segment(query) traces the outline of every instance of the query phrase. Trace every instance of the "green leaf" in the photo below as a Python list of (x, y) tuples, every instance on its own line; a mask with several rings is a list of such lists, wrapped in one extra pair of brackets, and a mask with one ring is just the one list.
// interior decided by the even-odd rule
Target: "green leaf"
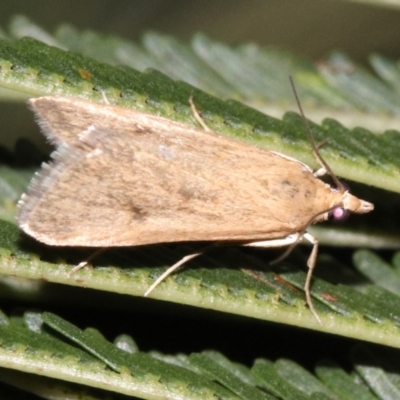
[[(255, 256), (243, 251), (232, 249), (222, 249), (202, 256), (196, 263), (190, 263), (181, 271), (169, 277), (153, 293), (150, 297), (184, 304), (296, 325), (398, 347), (400, 343), (398, 332), (400, 317), (398, 305), (400, 301), (399, 297), (389, 293), (382, 293), (378, 299), (374, 292), (372, 298), (368, 293), (369, 284), (357, 285), (358, 290), (342, 285), (337, 286), (315, 277), (312, 290), (316, 309), (324, 323), (320, 326), (306, 307), (303, 291), (305, 273), (298, 270), (294, 264), (285, 262), (274, 268), (275, 272), (266, 270), (267, 263), (262, 261), (262, 255)], [(39, 261), (39, 259), (19, 250), (17, 228), (11, 224), (4, 222), (0, 224), (3, 241), (0, 245), (0, 272), (5, 275), (10, 275), (32, 279), (44, 279), (49, 282), (60, 283), (136, 296), (141, 296), (165, 267), (161, 267), (172, 263), (171, 258), (179, 259), (179, 253), (185, 252), (183, 247), (162, 245), (141, 247), (125, 253), (121, 250), (116, 254), (111, 254), (96, 259), (95, 268), (82, 268), (70, 276), (71, 264)], [(340, 264), (329, 258), (320, 257), (318, 272), (324, 274), (335, 274), (333, 282), (345, 281), (348, 273), (345, 269), (340, 270)], [(67, 254), (63, 249), (56, 248), (46, 257), (63, 256), (74, 257), (70, 249)], [(82, 253), (76, 253), (75, 257), (82, 257)], [(110, 265), (106, 259), (112, 260)], [(218, 268), (210, 268), (215, 264)]]
[(370, 389), (350, 375), (337, 364), (329, 360), (322, 360), (316, 368), (316, 375), (341, 399), (350, 400), (358, 398), (361, 399), (372, 400), (377, 398), (372, 394)]
[[(233, 394), (213, 382), (198, 375), (189, 370), (163, 362), (141, 352), (130, 354), (120, 350), (92, 331), (83, 332), (73, 325), (52, 314), (44, 314), (43, 319), (47, 324), (71, 338), (88, 351), (84, 351), (64, 342), (55, 336), (42, 330), (35, 332), (23, 325), (23, 321), (10, 321), (0, 327), (0, 360), (8, 359), (7, 366), (13, 369), (17, 368), (22, 371), (83, 384), (107, 390), (147, 399), (175, 398), (198, 399), (211, 398), (215, 396), (225, 399), (238, 399)], [(111, 364), (115, 372), (105, 367)], [(19, 366), (23, 360), (24, 367)]]
[[(102, 335), (92, 328), (82, 330), (69, 322), (52, 313), (39, 314), (30, 312), (22, 316), (10, 318), (3, 314), (0, 329), (0, 365), (9, 369), (0, 368), (0, 380), (42, 396), (48, 395), (50, 388), (54, 396), (68, 392), (89, 398), (96, 393), (89, 387), (101, 389), (95, 395), (103, 399), (107, 391), (145, 399), (199, 399), (210, 398), (254, 400), (259, 399), (281, 399), (294, 400), (310, 398), (339, 399), (353, 399), (357, 397), (370, 400), (380, 398), (394, 399), (399, 391), (400, 373), (398, 358), (382, 348), (359, 346), (353, 347), (351, 372), (347, 373), (330, 360), (322, 360), (316, 366), (316, 375), (311, 373), (293, 361), (282, 359), (273, 362), (267, 359), (256, 359), (251, 369), (241, 364), (232, 362), (216, 351), (174, 356), (142, 352), (138, 350), (126, 351), (107, 341)], [(80, 383), (72, 386), (66, 382)], [(66, 384), (60, 383), (61, 378)]]

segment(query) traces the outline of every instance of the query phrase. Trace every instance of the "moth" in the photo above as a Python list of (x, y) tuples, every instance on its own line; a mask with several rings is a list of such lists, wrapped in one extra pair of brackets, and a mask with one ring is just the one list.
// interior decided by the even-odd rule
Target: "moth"
[[(48, 245), (98, 247), (134, 246), (155, 243), (201, 241), (232, 243), (249, 246), (276, 247), (293, 245), (304, 238), (312, 243), (313, 247), (308, 263), (308, 271), (305, 287), (307, 303), (312, 313), (320, 321), (311, 300), (310, 283), (317, 256), (318, 240), (307, 232), (307, 226), (328, 219), (329, 213), (344, 210), (356, 213), (365, 213), (373, 210), (373, 205), (352, 195), (341, 186), (333, 188), (318, 178), (328, 167), (319, 155), (318, 148), (314, 144), (314, 150), (323, 168), (316, 172), (302, 162), (285, 155), (259, 148), (222, 136), (203, 127), (198, 129), (185, 124), (130, 109), (75, 98), (57, 97), (41, 97), (29, 100), (29, 105), (34, 112), (44, 134), (56, 148), (52, 155), (52, 161), (43, 165), (18, 203), (18, 224), (25, 233)], [(189, 255), (168, 269), (147, 291), (146, 295), (166, 277), (196, 253)], [(196, 109), (192, 106), (197, 120), (204, 125)]]

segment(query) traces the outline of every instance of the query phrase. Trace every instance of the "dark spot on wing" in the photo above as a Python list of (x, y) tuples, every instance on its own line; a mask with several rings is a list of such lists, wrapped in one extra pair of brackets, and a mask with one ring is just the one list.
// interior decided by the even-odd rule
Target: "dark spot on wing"
[(281, 182), (282, 184), (282, 193), (283, 193), (285, 197), (293, 198), (297, 196), (300, 190), (299, 185), (297, 184), (292, 184), (294, 183), (286, 179)]
[(141, 221), (145, 220), (148, 214), (147, 211), (146, 211), (142, 208), (133, 204), (132, 204), (130, 208), (130, 209), (133, 214), (133, 219), (137, 221)]

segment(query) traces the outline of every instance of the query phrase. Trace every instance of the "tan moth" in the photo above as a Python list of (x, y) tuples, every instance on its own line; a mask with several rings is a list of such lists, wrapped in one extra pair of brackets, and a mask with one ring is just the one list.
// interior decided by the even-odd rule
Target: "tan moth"
[[(28, 101), (45, 135), (56, 147), (51, 162), (43, 165), (18, 203), (18, 222), (23, 232), (48, 245), (98, 247), (134, 246), (153, 243), (196, 241), (227, 242), (248, 246), (275, 247), (292, 245), (304, 238), (312, 243), (313, 247), (308, 263), (308, 271), (305, 287), (307, 303), (312, 313), (320, 321), (311, 300), (310, 283), (317, 256), (318, 241), (305, 230), (309, 225), (326, 219), (331, 211), (341, 209), (364, 214), (374, 209), (372, 204), (354, 197), (340, 185), (335, 189), (317, 178), (329, 168), (319, 155), (317, 147), (313, 144), (314, 151), (323, 168), (316, 172), (298, 160), (221, 136), (206, 129), (201, 129), (135, 110), (73, 98), (57, 97), (41, 97)], [(163, 279), (198, 253), (189, 255), (171, 267), (155, 281), (146, 294), (150, 293)], [(202, 122), (193, 106), (198, 122)]]

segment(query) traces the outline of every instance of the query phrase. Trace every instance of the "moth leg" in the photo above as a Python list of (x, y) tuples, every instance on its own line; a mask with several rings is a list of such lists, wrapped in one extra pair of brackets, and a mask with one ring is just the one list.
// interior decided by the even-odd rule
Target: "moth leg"
[(83, 268), (90, 263), (90, 261), (101, 254), (108, 249), (105, 247), (103, 248), (101, 248), (95, 251), (85, 260), (81, 262), (77, 265), (71, 269), (71, 271), (67, 274), (69, 279), (76, 271), (77, 271), (82, 268)]
[(325, 167), (322, 167), (313, 173), (314, 177), (319, 177), (324, 175), (328, 172), (327, 171)]
[(110, 105), (110, 102), (108, 100), (104, 91), (101, 91), (102, 98), (105, 103), (105, 104)]
[(179, 261), (167, 269), (163, 274), (159, 276), (153, 284), (148, 288), (144, 294), (145, 297), (147, 297), (162, 281), (176, 270), (182, 265), (194, 258), (201, 255), (206, 251), (210, 249), (215, 247), (215, 244), (213, 244), (196, 253), (190, 254), (184, 257)]
[[(303, 238), (307, 239), (313, 246), (311, 253), (307, 262), (308, 270), (305, 284), (304, 289), (306, 297), (306, 302), (311, 312), (319, 323), (322, 325), (322, 322), (315, 309), (312, 301), (310, 289), (311, 285), (312, 276), (316, 263), (317, 256), (318, 250), (318, 240), (313, 236), (307, 232), (302, 233), (298, 232), (299, 233), (292, 234), (282, 239), (271, 240), (265, 241), (253, 242), (243, 245), (245, 246), (258, 247), (262, 247), (269, 248), (290, 245), (288, 249), (285, 252), (283, 256), (287, 256), (289, 252), (293, 249), (294, 245)], [(277, 259), (281, 260), (283, 257), (281, 256)]]
[[(167, 269), (163, 274), (159, 276), (156, 280), (146, 291), (143, 295), (146, 297), (167, 277), (175, 271), (182, 265), (194, 258), (202, 254), (206, 251), (218, 245), (218, 243), (216, 243), (207, 247), (201, 251), (196, 253), (190, 254), (184, 257), (179, 261)], [(287, 236), (286, 238), (280, 239), (263, 241), (255, 242), (244, 244), (244, 246), (263, 247), (279, 247), (291, 244), (297, 242), (299, 238), (299, 233), (298, 233)]]
[(190, 96), (189, 98), (189, 102), (194, 116), (197, 121), (202, 127), (205, 131), (210, 132), (212, 131), (205, 123), (203, 119), (200, 115), (195, 105), (193, 100), (193, 96)]
[(271, 240), (268, 240), (253, 242), (243, 244), (242, 246), (257, 247), (270, 248), (281, 247), (289, 245), (297, 242), (300, 238), (300, 233), (296, 233), (288, 235), (284, 238)]
[(270, 248), (277, 247), (281, 247), (288, 246), (284, 253), (269, 263), (272, 265), (280, 262), (288, 256), (297, 244), (302, 238), (302, 235), (299, 233), (289, 235), (282, 239), (269, 240), (265, 241), (247, 243), (242, 246), (259, 247)]
[(322, 322), (315, 309), (312, 301), (310, 289), (311, 285), (312, 276), (316, 263), (317, 256), (318, 250), (318, 240), (313, 236), (307, 232), (303, 233), (303, 237), (309, 241), (313, 246), (311, 253), (307, 262), (308, 271), (304, 288), (306, 296), (306, 300), (311, 312), (320, 324), (322, 325)]

